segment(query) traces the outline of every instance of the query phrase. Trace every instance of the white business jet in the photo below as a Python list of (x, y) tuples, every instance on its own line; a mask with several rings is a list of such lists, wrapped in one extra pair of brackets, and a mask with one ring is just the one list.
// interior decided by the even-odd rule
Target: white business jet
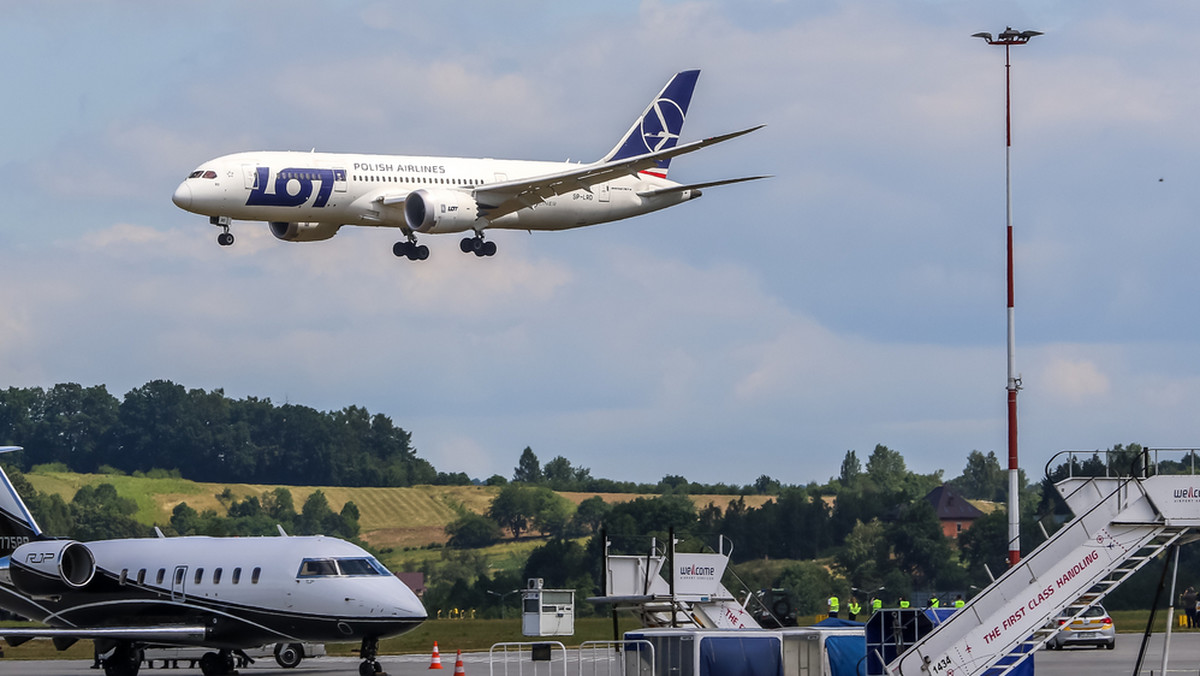
[[(43, 534), (6, 475), (0, 473), (0, 608), (48, 625), (44, 628), (0, 628), (0, 635), (13, 646), (37, 637), (49, 637), (61, 651), (79, 640), (94, 640), (106, 676), (137, 676), (145, 647), (190, 645), (214, 648), (199, 661), (204, 676), (233, 674), (236, 651), (269, 643), (361, 641), (360, 676), (373, 676), (384, 673), (376, 658), (378, 639), (412, 630), (428, 617), (425, 610), (413, 592), (366, 551), (344, 540), (320, 536), (226, 537), (161, 537), (83, 542), (51, 538)], [(0, 447), (0, 452), (21, 450), (17, 447)]]
[(676, 73), (612, 150), (595, 163), (581, 163), (413, 156), (262, 151), (226, 155), (204, 163), (179, 185), (171, 200), (183, 209), (206, 216), (223, 231), (217, 239), (223, 247), (234, 243), (229, 227), (234, 219), (268, 222), (271, 232), (282, 241), (303, 242), (330, 239), (343, 225), (398, 227), (407, 238), (393, 245), (394, 255), (418, 261), (429, 257), (429, 247), (417, 243), (417, 234), (472, 233), (460, 241), (461, 250), (481, 257), (495, 255), (496, 243), (484, 239), (485, 229), (562, 230), (623, 219), (669, 207), (699, 197), (704, 188), (764, 178), (757, 176), (682, 185), (666, 179), (671, 158), (752, 132), (761, 126), (678, 145), (678, 140), (699, 73), (698, 69)]

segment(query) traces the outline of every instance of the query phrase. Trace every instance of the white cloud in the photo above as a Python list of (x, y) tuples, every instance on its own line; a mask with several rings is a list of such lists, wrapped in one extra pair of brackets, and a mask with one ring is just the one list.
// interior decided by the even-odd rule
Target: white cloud
[(1045, 386), (1049, 392), (1064, 399), (1073, 404), (1077, 404), (1108, 395), (1110, 391), (1110, 381), (1097, 363), (1086, 360), (1075, 360), (1067, 358), (1055, 358), (1046, 366), (1042, 377), (1045, 381)]

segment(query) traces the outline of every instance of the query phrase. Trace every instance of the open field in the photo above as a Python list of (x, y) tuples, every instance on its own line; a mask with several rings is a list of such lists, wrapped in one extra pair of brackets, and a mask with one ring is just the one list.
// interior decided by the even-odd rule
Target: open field
[[(335, 513), (348, 501), (353, 501), (360, 510), (361, 538), (375, 547), (397, 550), (446, 543), (444, 527), (456, 518), (460, 509), (476, 513), (486, 512), (499, 488), (484, 486), (422, 486), (409, 487), (318, 487), (282, 486), (290, 491), (297, 511), (312, 492), (321, 489)], [(273, 485), (205, 483), (173, 478), (153, 478), (100, 474), (80, 474), (61, 472), (32, 472), (25, 475), (37, 491), (58, 494), (68, 503), (81, 487), (110, 482), (122, 497), (134, 499), (138, 506), (136, 520), (147, 525), (168, 523), (173, 509), (182, 501), (198, 511), (212, 509), (223, 515), (228, 506), (216, 498), (228, 488), (236, 501), (259, 495), (279, 487)], [(598, 494), (607, 502), (617, 503), (650, 496), (639, 494), (606, 494), (570, 492), (561, 494), (575, 504)], [(719, 495), (695, 495), (690, 498), (700, 509), (711, 503), (723, 508), (737, 496)], [(771, 496), (745, 496), (747, 506), (757, 507), (769, 501)]]

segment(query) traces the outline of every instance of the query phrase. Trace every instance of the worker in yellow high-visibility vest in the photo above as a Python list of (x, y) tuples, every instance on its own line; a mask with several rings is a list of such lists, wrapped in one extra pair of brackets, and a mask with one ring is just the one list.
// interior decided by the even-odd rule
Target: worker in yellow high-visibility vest
[(911, 604), (907, 599), (900, 595), (898, 603), (898, 606), (903, 609), (909, 608)]
[(965, 601), (960, 593), (956, 598), (954, 602), (954, 606), (957, 610), (957, 608), (961, 608), (965, 606)]
[(874, 597), (871, 602), (871, 607), (873, 612), (876, 612), (882, 609), (882, 599), (878, 597)]
[(839, 598), (835, 595), (831, 595), (828, 600), (829, 613), (829, 617), (836, 618), (838, 617), (840, 602)]
[(856, 598), (852, 596), (848, 604), (848, 620), (855, 621), (857, 620), (857, 616), (861, 611), (861, 607)]

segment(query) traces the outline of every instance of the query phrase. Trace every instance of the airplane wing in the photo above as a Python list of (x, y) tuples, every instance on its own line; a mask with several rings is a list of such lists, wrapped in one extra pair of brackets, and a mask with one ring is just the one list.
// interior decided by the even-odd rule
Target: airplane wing
[(756, 131), (766, 125), (759, 125), (754, 127), (620, 160), (584, 165), (568, 170), (540, 176), (488, 184), (476, 188), (475, 195), (481, 217), (494, 219), (540, 203), (552, 197), (581, 189), (586, 189), (620, 175), (636, 175), (640, 172), (654, 168), (659, 160), (670, 158), (685, 154)]
[(15, 646), (35, 638), (51, 638), (56, 646), (62, 645), (64, 649), (78, 640), (108, 639), (170, 644), (202, 644), (208, 635), (204, 626), (160, 625), (159, 626), (59, 628), (55, 627), (25, 628), (5, 627), (0, 629), (0, 634), (10, 645)]

